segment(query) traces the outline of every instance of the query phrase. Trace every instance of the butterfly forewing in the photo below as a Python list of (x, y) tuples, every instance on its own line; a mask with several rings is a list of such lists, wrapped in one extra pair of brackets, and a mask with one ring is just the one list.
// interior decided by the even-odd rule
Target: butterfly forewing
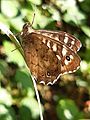
[(48, 37), (56, 40), (61, 42), (65, 45), (66, 43), (67, 47), (68, 47), (74, 51), (75, 52), (79, 51), (79, 50), (81, 47), (81, 42), (76, 38), (72, 35), (68, 33), (62, 31), (58, 32), (49, 31), (43, 30), (39, 30), (35, 33), (39, 34), (43, 34), (41, 35), (46, 36)]
[(32, 74), (38, 81), (42, 83), (51, 84), (55, 83), (55, 82), (60, 76), (61, 75), (68, 73), (70, 73), (74, 72), (79, 68), (80, 64), (80, 58), (77, 54), (76, 52), (80, 49), (81, 45), (80, 41), (78, 40), (74, 37), (65, 32), (56, 32), (41, 30), (35, 30), (30, 27), (31, 26), (27, 24), (26, 26), (25, 24), (21, 33), (22, 43), (23, 50), (24, 48), (25, 57), (28, 67), (29, 67)]

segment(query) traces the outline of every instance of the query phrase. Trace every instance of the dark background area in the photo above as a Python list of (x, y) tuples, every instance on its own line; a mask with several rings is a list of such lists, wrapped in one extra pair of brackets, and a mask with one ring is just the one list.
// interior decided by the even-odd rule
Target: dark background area
[[(79, 120), (84, 119), (82, 120), (90, 119), (90, 0), (0, 0), (0, 22), (6, 25), (15, 35), (21, 31), (24, 24), (27, 20), (31, 22), (33, 18), (33, 14), (35, 13), (35, 17), (33, 25), (33, 29), (41, 29), (52, 30), (65, 31), (73, 35), (79, 39), (82, 43), (82, 47), (78, 53), (82, 60), (80, 68), (78, 71), (72, 74), (68, 74), (63, 76), (52, 86), (44, 86), (40, 84), (37, 84), (38, 89), (42, 105), (44, 120)], [(24, 61), (18, 50), (14, 50), (15, 46), (11, 41), (5, 34), (0, 31), (0, 120), (39, 120), (39, 110), (38, 105), (35, 94), (34, 88)]]

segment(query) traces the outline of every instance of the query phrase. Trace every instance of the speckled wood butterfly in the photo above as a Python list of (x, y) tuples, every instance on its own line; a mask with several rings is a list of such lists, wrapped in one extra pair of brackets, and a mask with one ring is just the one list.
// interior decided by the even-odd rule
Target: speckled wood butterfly
[(36, 79), (38, 81), (41, 83), (48, 84), (53, 84), (58, 80), (61, 75), (69, 73), (73, 73), (74, 72), (79, 68), (80, 64), (80, 58), (77, 53), (79, 50), (81, 46), (81, 42), (76, 38), (68, 33), (62, 31), (60, 32), (51, 31), (43, 30), (36, 30), (32, 29), (32, 27), (30, 23), (29, 22), (24, 25), (21, 33), (20, 36), (22, 40), (22, 46), (24, 51), (27, 64), (30, 69), (30, 70), (32, 74)]

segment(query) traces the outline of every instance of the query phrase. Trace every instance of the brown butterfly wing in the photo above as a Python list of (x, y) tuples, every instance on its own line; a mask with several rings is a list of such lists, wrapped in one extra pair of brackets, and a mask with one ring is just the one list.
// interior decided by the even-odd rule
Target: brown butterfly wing
[[(38, 36), (39, 35), (37, 33), (33, 33), (34, 36), (37, 36), (38, 39), (39, 37), (40, 42), (41, 40), (43, 44), (44, 42), (44, 45), (48, 46), (48, 47), (55, 55), (55, 57), (57, 57), (59, 61), (57, 62), (61, 64), (61, 68), (60, 72), (61, 74), (66, 73), (70, 73), (74, 72), (79, 68), (81, 59), (79, 58), (81, 57), (77, 56), (79, 55), (74, 52), (68, 47), (66, 46), (68, 45), (62, 45), (64, 44), (59, 41), (57, 41), (51, 38), (47, 37), (43, 35), (42, 34)], [(57, 49), (54, 48), (55, 46), (56, 48)]]
[(82, 45), (81, 44), (81, 43), (77, 38), (70, 34), (62, 31), (58, 32), (49, 31), (43, 30), (39, 30), (38, 29), (37, 34), (42, 34), (43, 35), (51, 38), (61, 42), (64, 44), (66, 44), (71, 50), (75, 52), (79, 51)]
[[(61, 67), (60, 60), (59, 62), (54, 52), (50, 49), (34, 34), (30, 34), (27, 36), (28, 37), (24, 39), (27, 41), (23, 43), (23, 47), (25, 55), (26, 61), (28, 65), (28, 67), (29, 67), (32, 74), (39, 82), (43, 81), (47, 84), (48, 82), (52, 82), (53, 84), (53, 81), (57, 78), (60, 73), (60, 65)], [(29, 37), (29, 39), (27, 38)]]
[[(38, 31), (31, 32), (31, 33), (27, 31), (27, 32), (23, 31), (23, 33), (25, 32), (25, 34), (20, 35), (23, 41), (23, 47), (27, 64), (31, 71), (31, 72), (36, 78), (39, 82), (46, 83), (46, 84), (50, 83), (54, 83), (60, 76), (61, 75), (66, 73), (73, 72), (77, 69), (80, 64), (80, 59), (78, 55), (76, 54), (70, 49), (61, 42), (46, 36), (47, 35), (38, 34)], [(68, 58), (70, 55), (70, 59), (69, 61), (65, 58), (67, 57)], [(24, 30), (26, 30), (25, 28)], [(64, 52), (64, 54), (62, 53)], [(63, 52), (62, 51), (63, 49)]]

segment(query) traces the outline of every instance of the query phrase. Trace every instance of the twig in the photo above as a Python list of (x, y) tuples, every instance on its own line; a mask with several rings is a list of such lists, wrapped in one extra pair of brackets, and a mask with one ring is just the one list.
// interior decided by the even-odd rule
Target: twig
[[(41, 105), (39, 94), (37, 88), (36, 82), (33, 76), (31, 74), (31, 76), (33, 83), (36, 95), (39, 107), (40, 115), (41, 120), (45, 120), (43, 118), (43, 115)], [(30, 69), (29, 72), (30, 74)]]

